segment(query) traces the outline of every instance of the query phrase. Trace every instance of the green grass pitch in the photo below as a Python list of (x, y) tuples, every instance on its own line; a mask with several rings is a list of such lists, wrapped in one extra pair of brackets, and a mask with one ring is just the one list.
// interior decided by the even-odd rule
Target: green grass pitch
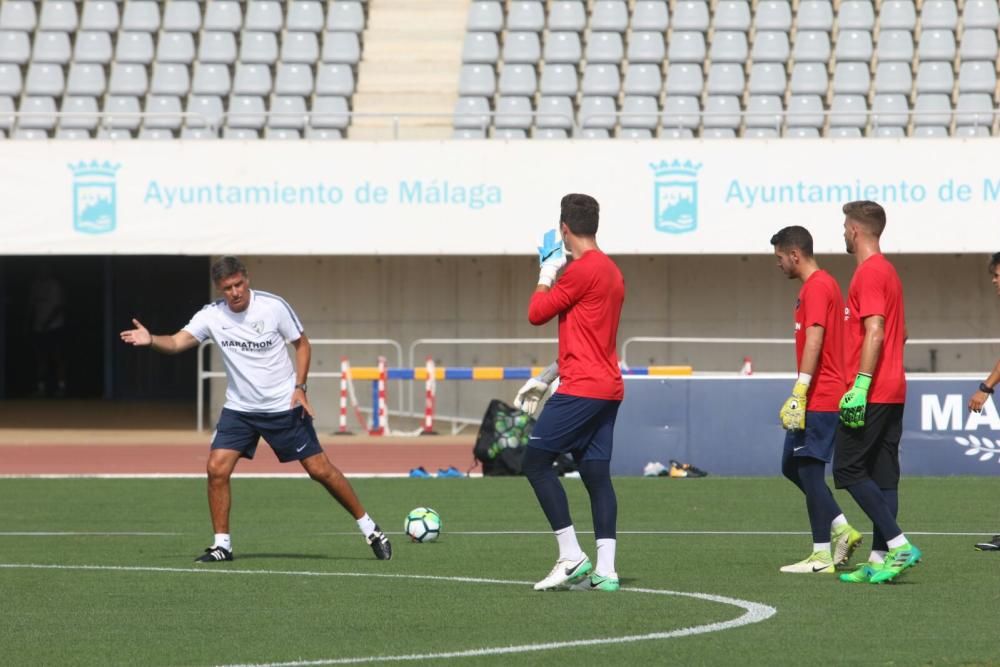
[[(554, 541), (525, 479), (362, 479), (353, 482), (372, 515), (392, 535), (395, 552), (392, 562), (376, 562), (349, 517), (315, 484), (304, 479), (236, 479), (233, 488), (234, 563), (195, 566), (192, 561), (211, 540), (203, 480), (0, 480), (0, 661), (5, 665), (201, 665), (283, 663), (324, 664), (356, 658), (379, 662), (389, 656), (465, 653), (465, 657), (425, 659), (426, 663), (505, 665), (732, 664), (999, 665), (1000, 553), (975, 552), (972, 544), (1000, 529), (1000, 478), (907, 479), (903, 482), (901, 524), (925, 553), (925, 561), (890, 585), (847, 585), (827, 576), (780, 574), (778, 567), (806, 556), (811, 547), (802, 496), (784, 479), (709, 478), (696, 480), (618, 478), (616, 484), (620, 504), (618, 562), (623, 588), (619, 593), (535, 592), (525, 583), (544, 577), (556, 557)], [(696, 635), (621, 643), (605, 643), (510, 654), (467, 653), (497, 648), (661, 633), (737, 619), (744, 609), (691, 597), (630, 592), (628, 587), (698, 593), (736, 598), (773, 607), (777, 613), (761, 622)], [(406, 512), (416, 506), (431, 506), (441, 512), (444, 532), (436, 544), (410, 544), (401, 533)], [(565, 481), (583, 547), (594, 556), (587, 499), (579, 479)], [(850, 520), (865, 533), (865, 544), (854, 559), (867, 555), (870, 527), (850, 498), (837, 494)], [(461, 577), (499, 580), (494, 583), (461, 582)], [(26, 564), (60, 566), (56, 568), (13, 567)]]

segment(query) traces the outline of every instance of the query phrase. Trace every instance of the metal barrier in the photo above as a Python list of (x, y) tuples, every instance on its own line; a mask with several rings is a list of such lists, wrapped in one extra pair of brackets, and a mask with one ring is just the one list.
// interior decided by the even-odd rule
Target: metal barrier
[[(211, 339), (207, 339), (198, 346), (197, 355), (197, 431), (202, 433), (204, 420), (204, 381), (213, 378), (225, 378), (227, 374), (223, 371), (206, 371), (204, 365), (204, 349), (214, 344)], [(392, 347), (396, 353), (397, 365), (402, 365), (403, 358), (402, 347), (399, 342), (392, 339), (309, 339), (310, 344), (316, 346), (334, 345), (355, 346), (376, 346), (387, 345)], [(311, 370), (309, 374), (310, 381), (314, 379), (340, 379), (341, 372), (317, 371)], [(402, 380), (396, 385), (399, 390), (399, 409), (403, 410)]]
[[(558, 344), (558, 338), (426, 338), (413, 341), (409, 347), (408, 363), (411, 368), (415, 366), (415, 355), (417, 347), (425, 345), (516, 345), (539, 344)], [(414, 412), (414, 400), (413, 387), (411, 383), (409, 394), (409, 411)]]

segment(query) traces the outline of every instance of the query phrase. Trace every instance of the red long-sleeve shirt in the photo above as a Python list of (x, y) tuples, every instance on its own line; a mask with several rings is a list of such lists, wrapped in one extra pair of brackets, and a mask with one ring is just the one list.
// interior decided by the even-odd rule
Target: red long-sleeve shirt
[(613, 261), (599, 250), (590, 250), (568, 264), (562, 274), (548, 292), (534, 292), (529, 305), (529, 321), (536, 326), (543, 325), (558, 315), (558, 335), (559, 343), (558, 362), (560, 383), (557, 393), (580, 397), (610, 400), (621, 400), (625, 393), (616, 351), (617, 334), (624, 297), (624, 281), (621, 273)]

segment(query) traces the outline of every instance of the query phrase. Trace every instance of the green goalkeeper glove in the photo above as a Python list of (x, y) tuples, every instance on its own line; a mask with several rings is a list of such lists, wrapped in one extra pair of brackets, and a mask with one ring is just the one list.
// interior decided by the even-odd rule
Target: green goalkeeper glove
[(799, 379), (794, 385), (791, 396), (784, 403), (779, 412), (779, 417), (782, 427), (787, 430), (803, 430), (805, 427), (805, 417), (807, 402), (807, 396), (809, 385), (808, 380), (803, 381), (803, 374), (800, 374)]
[(849, 428), (859, 428), (864, 426), (868, 392), (872, 379), (871, 375), (860, 373), (856, 377), (853, 387), (845, 393), (840, 402), (840, 421)]

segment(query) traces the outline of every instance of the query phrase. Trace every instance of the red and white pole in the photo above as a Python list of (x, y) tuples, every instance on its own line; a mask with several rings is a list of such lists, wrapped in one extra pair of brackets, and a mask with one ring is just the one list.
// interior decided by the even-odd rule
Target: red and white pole
[(426, 362), (426, 369), (427, 377), (425, 383), (425, 409), (424, 424), (420, 435), (435, 435), (437, 434), (433, 429), (435, 402), (436, 383), (434, 359), (428, 355)]
[(387, 418), (386, 381), (387, 377), (386, 360), (385, 356), (378, 356), (377, 404), (372, 408), (377, 411), (378, 419), (374, 428), (370, 430), (369, 435), (384, 435), (387, 429)]
[(341, 357), (341, 364), (339, 410), (339, 425), (335, 435), (352, 435), (347, 426), (348, 398), (348, 385), (350, 378), (350, 365), (347, 356)]

